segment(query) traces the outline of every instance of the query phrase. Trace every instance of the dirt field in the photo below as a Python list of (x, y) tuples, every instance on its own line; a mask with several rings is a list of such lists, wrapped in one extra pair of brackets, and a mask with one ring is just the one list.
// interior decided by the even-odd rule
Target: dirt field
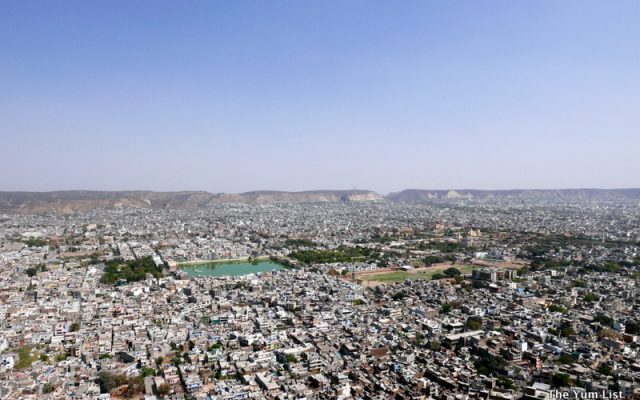
[(358, 280), (362, 280), (364, 286), (374, 286), (381, 284), (399, 282), (409, 279), (410, 280), (428, 280), (432, 279), (434, 274), (441, 273), (445, 270), (452, 267), (457, 268), (463, 275), (470, 274), (475, 267), (472, 265), (457, 265), (446, 263), (442, 264), (438, 264), (428, 267), (417, 268), (407, 271), (398, 270), (394, 271), (367, 272), (361, 273), (356, 276)]

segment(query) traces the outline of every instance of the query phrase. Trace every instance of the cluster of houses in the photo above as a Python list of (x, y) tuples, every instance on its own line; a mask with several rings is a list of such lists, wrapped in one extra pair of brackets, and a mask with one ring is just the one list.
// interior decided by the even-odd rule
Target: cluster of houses
[[(212, 211), (93, 210), (66, 216), (52, 214), (3, 216), (0, 240), (0, 399), (107, 399), (111, 398), (168, 399), (473, 399), (551, 399), (566, 395), (638, 397), (640, 376), (640, 335), (638, 248), (633, 239), (638, 230), (628, 221), (638, 210), (630, 207), (593, 209), (569, 206), (571, 210), (543, 205), (531, 209), (482, 204), (472, 211), (464, 207), (393, 204), (315, 205), (222, 205)], [(358, 246), (383, 256), (389, 265), (363, 259), (325, 264), (298, 264), (298, 268), (241, 276), (186, 276), (174, 267), (181, 261), (267, 256), (286, 257), (296, 250), (329, 251), (339, 246)], [(441, 261), (476, 264), (470, 275), (434, 280), (411, 280), (367, 286), (359, 285), (355, 275), (395, 268), (422, 269)], [(121, 285), (100, 283), (107, 262), (114, 259), (135, 260), (151, 256), (163, 275)], [(557, 232), (596, 235), (602, 217), (620, 213), (608, 226), (604, 239), (564, 242)], [(556, 239), (544, 252), (544, 265), (536, 240)], [(533, 261), (539, 268), (515, 272)], [(607, 268), (585, 268), (615, 262)], [(571, 218), (556, 218), (570, 211)]]

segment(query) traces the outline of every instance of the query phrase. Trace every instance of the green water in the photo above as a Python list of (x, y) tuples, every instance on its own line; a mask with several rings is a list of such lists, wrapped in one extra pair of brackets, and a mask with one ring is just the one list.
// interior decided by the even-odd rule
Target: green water
[(262, 273), (276, 270), (280, 270), (284, 269), (281, 265), (271, 261), (260, 261), (256, 263), (246, 262), (215, 262), (193, 265), (184, 265), (180, 266), (180, 270), (187, 272), (189, 276), (237, 276), (255, 273)]

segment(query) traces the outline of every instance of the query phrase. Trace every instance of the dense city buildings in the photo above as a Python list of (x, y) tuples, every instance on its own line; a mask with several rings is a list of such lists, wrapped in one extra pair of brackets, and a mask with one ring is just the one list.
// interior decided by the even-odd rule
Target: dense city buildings
[[(222, 202), (195, 209), (93, 208), (74, 212), (6, 213), (0, 218), (0, 399), (400, 399), (531, 399), (580, 398), (598, 393), (600, 398), (632, 398), (640, 394), (640, 203), (632, 199), (557, 201), (548, 198), (518, 201), (502, 198), (450, 198), (421, 202), (383, 200), (312, 202)], [(278, 270), (242, 275), (190, 275), (186, 266), (215, 261), (278, 262)]]

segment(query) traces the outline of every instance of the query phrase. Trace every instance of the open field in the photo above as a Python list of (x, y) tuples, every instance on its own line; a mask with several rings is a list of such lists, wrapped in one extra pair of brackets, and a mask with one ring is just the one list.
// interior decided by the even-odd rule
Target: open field
[(453, 267), (459, 270), (463, 275), (470, 274), (475, 267), (472, 265), (461, 265), (440, 264), (429, 267), (423, 267), (408, 271), (395, 271), (391, 272), (387, 271), (383, 272), (371, 272), (358, 275), (358, 279), (368, 282), (389, 283), (400, 282), (408, 279), (411, 280), (431, 280), (436, 273), (443, 273), (444, 270)]
[(396, 282), (403, 281), (407, 279), (414, 280), (424, 279), (428, 279), (427, 274), (425, 273), (410, 273), (403, 271), (393, 271), (395, 272), (377, 273), (373, 273), (358, 277), (361, 279), (370, 281), (387, 282)]
[(27, 345), (20, 348), (17, 351), (19, 359), (16, 363), (15, 366), (16, 369), (23, 369), (31, 367), (32, 363), (38, 359), (38, 353), (32, 353), (34, 346)]

